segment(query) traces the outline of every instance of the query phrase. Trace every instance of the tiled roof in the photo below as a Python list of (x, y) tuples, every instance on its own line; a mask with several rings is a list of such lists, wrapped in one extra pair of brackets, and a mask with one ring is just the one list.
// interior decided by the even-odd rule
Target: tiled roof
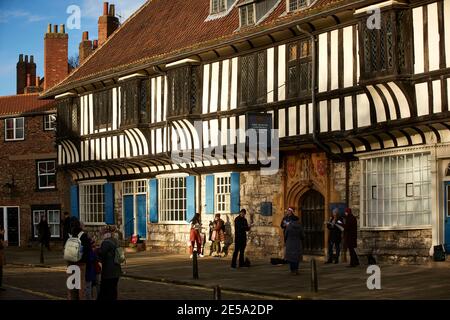
[(59, 84), (48, 91), (53, 92), (59, 88), (67, 88), (76, 82), (90, 80), (149, 62), (156, 61), (164, 57), (191, 50), (210, 43), (228, 39), (234, 36), (250, 34), (257, 29), (264, 28), (277, 22), (299, 19), (308, 15), (313, 12), (318, 12), (329, 7), (336, 7), (343, 3), (352, 2), (352, 0), (317, 0), (309, 9), (299, 11), (295, 13), (285, 14), (286, 1), (282, 0), (274, 11), (261, 23), (257, 26), (239, 30), (239, 9), (235, 6), (229, 14), (224, 17), (206, 21), (209, 15), (210, 0), (149, 0), (133, 15), (98, 49), (78, 68)]
[(10, 96), (0, 96), (0, 116), (13, 116), (22, 114), (26, 114), (47, 111), (55, 109), (55, 105), (54, 100), (39, 100), (39, 93), (33, 94), (25, 94)]

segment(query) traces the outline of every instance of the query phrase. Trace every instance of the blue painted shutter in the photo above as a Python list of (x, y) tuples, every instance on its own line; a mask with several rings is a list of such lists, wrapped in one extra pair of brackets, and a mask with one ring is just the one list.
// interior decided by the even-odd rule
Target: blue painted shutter
[(206, 214), (214, 214), (214, 206), (215, 190), (215, 186), (214, 175), (207, 175), (206, 178)]
[(114, 209), (114, 186), (112, 183), (108, 183), (104, 185), (105, 206), (105, 223), (109, 225), (111, 225), (115, 224)]
[(78, 185), (75, 185), (71, 186), (70, 194), (71, 196), (71, 215), (79, 219), (80, 214), (79, 213), (79, 189)]
[(130, 238), (133, 234), (134, 236), (134, 196), (132, 195), (127, 195), (123, 197), (123, 204), (124, 216), (124, 220), (123, 225), (124, 223), (125, 238)]
[(231, 198), (230, 205), (231, 213), (239, 213), (240, 209), (240, 173), (236, 173), (234, 172), (232, 173), (231, 174)]
[(158, 223), (158, 183), (157, 179), (150, 179), (149, 182), (149, 202), (150, 222), (153, 223)]
[(189, 222), (192, 220), (195, 215), (196, 211), (195, 201), (196, 195), (196, 184), (195, 186), (196, 177), (194, 176), (189, 176), (187, 177), (186, 178), (186, 221)]
[(138, 195), (136, 196), (137, 216), (137, 233), (140, 237), (141, 238), (147, 238), (147, 229), (146, 208), (146, 195)]

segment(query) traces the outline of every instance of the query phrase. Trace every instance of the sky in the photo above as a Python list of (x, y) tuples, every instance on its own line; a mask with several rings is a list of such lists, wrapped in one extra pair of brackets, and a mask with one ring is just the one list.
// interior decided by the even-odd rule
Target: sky
[[(37, 76), (44, 77), (44, 71), (43, 65), (44, 59), (44, 37), (48, 24), (57, 25), (65, 24), (69, 39), (69, 57), (78, 55), (78, 47), (83, 31), (88, 31), (90, 40), (98, 39), (98, 18), (102, 13), (104, 0), (0, 0), (0, 96), (16, 94), (16, 65), (20, 54), (33, 55), (37, 68)], [(109, 4), (116, 4), (116, 13), (120, 18), (121, 24), (147, 0), (110, 0)], [(80, 9), (80, 29), (68, 29), (68, 22), (73, 22), (71, 15), (73, 11), (67, 12), (74, 5)]]

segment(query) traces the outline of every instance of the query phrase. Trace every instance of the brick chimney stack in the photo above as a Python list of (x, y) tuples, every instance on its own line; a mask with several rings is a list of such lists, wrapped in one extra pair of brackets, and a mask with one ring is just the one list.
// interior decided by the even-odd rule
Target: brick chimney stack
[(65, 27), (63, 24), (58, 32), (58, 25), (55, 25), (52, 33), (52, 26), (50, 23), (44, 38), (44, 91), (63, 80), (68, 74), (69, 67), (68, 66), (68, 34), (65, 33)]
[(115, 15), (115, 7), (112, 3), (109, 7), (109, 2), (103, 2), (103, 15), (99, 17), (98, 24), (98, 45), (101, 46), (107, 39), (120, 25), (119, 19)]
[(16, 73), (17, 71), (16, 78), (17, 82), (16, 93), (18, 94), (22, 94), (24, 93), (24, 89), (26, 86), (26, 64), (24, 61), (24, 56), (25, 55), (21, 54), (19, 56), (19, 60), (16, 66)]
[(86, 32), (83, 32), (82, 40), (79, 45), (79, 64), (81, 65), (84, 61), (93, 51), (93, 45), (91, 40), (89, 40), (89, 36), (88, 31), (84, 31)]

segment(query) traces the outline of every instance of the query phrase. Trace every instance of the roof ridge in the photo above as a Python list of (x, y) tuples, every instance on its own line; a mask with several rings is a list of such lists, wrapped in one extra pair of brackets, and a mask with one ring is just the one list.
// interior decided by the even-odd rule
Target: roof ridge
[(0, 96), (0, 99), (5, 98), (18, 97), (35, 96), (39, 96), (39, 93), (26, 93), (22, 94), (18, 94), (12, 95)]

